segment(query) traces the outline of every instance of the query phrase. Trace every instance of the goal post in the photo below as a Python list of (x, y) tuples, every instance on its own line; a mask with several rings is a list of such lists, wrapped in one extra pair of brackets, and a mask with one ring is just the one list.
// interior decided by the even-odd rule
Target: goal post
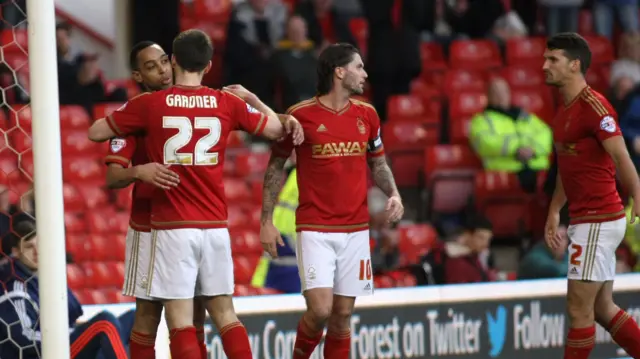
[(42, 346), (41, 357), (45, 359), (64, 359), (70, 357), (68, 318), (65, 237), (62, 172), (60, 126), (56, 39), (56, 25), (54, 0), (27, 0), (28, 43), (34, 167), (34, 184), (36, 200), (36, 223), (39, 236), (38, 246), (40, 307), (40, 326), (42, 337)]

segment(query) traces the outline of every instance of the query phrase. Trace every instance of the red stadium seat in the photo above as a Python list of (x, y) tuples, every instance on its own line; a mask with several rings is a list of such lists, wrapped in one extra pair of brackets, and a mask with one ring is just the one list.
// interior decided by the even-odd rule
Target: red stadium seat
[(91, 304), (100, 305), (109, 304), (110, 302), (109, 298), (107, 296), (103, 290), (99, 289), (96, 289), (88, 291), (88, 298), (87, 296), (88, 303), (86, 304)]
[(235, 297), (244, 296), (249, 296), (253, 294), (253, 292), (251, 286), (243, 284), (236, 284), (235, 287), (234, 295)]
[(102, 188), (97, 186), (94, 184), (87, 183), (87, 184), (78, 185), (77, 189), (79, 192), (81, 197), (84, 198), (85, 205), (87, 209), (91, 210), (99, 208), (108, 202), (108, 197), (106, 193)]
[(433, 42), (422, 42), (420, 46), (420, 50), (422, 63), (422, 72), (441, 71), (447, 69), (447, 63), (445, 59), (443, 50), (440, 44)]
[(261, 212), (262, 210), (261, 205), (255, 204), (247, 204), (248, 205), (243, 206), (247, 219), (246, 227), (251, 228), (259, 228), (260, 224)]
[(420, 178), (423, 175), (421, 166), (416, 166), (416, 163), (422, 163), (424, 159), (424, 152), (421, 150), (413, 150), (411, 151), (400, 151), (394, 152), (392, 151), (387, 154), (390, 159), (390, 165), (393, 171), (397, 185), (401, 187), (414, 187), (412, 188), (420, 187), (421, 183)]
[(226, 178), (222, 181), (224, 182), (225, 193), (228, 203), (236, 203), (244, 201), (250, 198), (249, 189), (246, 182), (242, 180), (230, 178)]
[(397, 151), (416, 150), (420, 150), (431, 144), (437, 143), (439, 136), (439, 129), (419, 122), (402, 120), (404, 121), (399, 121), (387, 123), (383, 125), (383, 137), (385, 141), (385, 147), (388, 152)]
[(195, 17), (200, 19), (212, 21), (226, 21), (231, 11), (233, 5), (231, 0), (195, 0), (193, 3), (193, 8)]
[(545, 38), (533, 37), (527, 38), (516, 38), (508, 40), (506, 44), (506, 59), (507, 65), (514, 66), (522, 66), (531, 67), (535, 69), (541, 69), (544, 62), (544, 53), (546, 49), (546, 42)]
[(61, 130), (64, 131), (71, 129), (82, 130), (86, 131), (90, 125), (90, 119), (85, 109), (79, 106), (73, 106), (67, 105), (60, 108), (60, 121)]
[(586, 36), (595, 35), (593, 16), (592, 11), (588, 9), (584, 9), (580, 10), (578, 22), (578, 31), (581, 35)]
[(87, 225), (83, 218), (82, 218), (76, 213), (71, 212), (67, 206), (64, 218), (65, 224), (65, 228), (68, 235), (75, 234), (85, 234), (87, 230)]
[(541, 67), (531, 67), (515, 65), (503, 68), (500, 74), (509, 84), (512, 89), (529, 88), (537, 88), (545, 86), (545, 81), (544, 74)]
[(81, 195), (76, 187), (70, 184), (66, 183), (63, 186), (63, 195), (65, 207), (65, 210), (69, 211), (78, 212), (85, 210), (85, 202)]
[(70, 155), (81, 155), (87, 158), (100, 158), (104, 157), (106, 153), (106, 149), (103, 145), (95, 143), (89, 140), (87, 136), (87, 132), (83, 130), (69, 130), (62, 134), (62, 148), (63, 156)]
[(457, 40), (452, 43), (450, 49), (450, 64), (452, 68), (461, 69), (470, 69), (483, 70), (487, 69), (498, 68), (502, 66), (502, 62), (499, 48), (492, 40)]
[(368, 34), (368, 24), (366, 18), (357, 17), (359, 18), (352, 18), (349, 22), (349, 28), (354, 37), (359, 48), (362, 54), (363, 58), (366, 58), (366, 54)]
[(383, 275), (378, 275), (374, 276), (374, 287), (377, 288), (393, 288), (394, 286), (394, 282), (392, 278), (387, 275), (381, 274)]
[(111, 249), (113, 246), (109, 242), (109, 238), (104, 235), (100, 234), (94, 234), (90, 237), (92, 252), (92, 261), (106, 261), (111, 260)]
[(470, 125), (472, 117), (470, 116), (451, 118), (449, 125), (450, 133), (450, 139), (451, 143), (456, 144), (469, 144), (469, 139)]
[(586, 80), (590, 87), (599, 92), (603, 93), (607, 93), (610, 86), (609, 81), (610, 67), (606, 65), (604, 66), (597, 66), (590, 68), (586, 75)]
[(72, 183), (94, 181), (96, 180), (104, 182), (104, 174), (106, 167), (93, 159), (88, 159), (81, 157), (68, 157), (63, 158), (63, 169), (64, 181)]
[(234, 266), (234, 274), (236, 283), (241, 284), (250, 284), (255, 268), (252, 264), (247, 257), (242, 257), (236, 256), (233, 258)]
[(117, 103), (103, 103), (97, 104), (94, 106), (93, 115), (93, 119), (95, 120), (106, 117), (112, 113), (125, 105), (125, 103), (115, 102)]
[(448, 95), (463, 91), (472, 91), (485, 92), (487, 89), (486, 75), (481, 72), (472, 70), (460, 69), (453, 69), (446, 72), (444, 81), (445, 93)]
[(126, 235), (120, 233), (116, 234), (108, 234), (108, 242), (110, 246), (108, 250), (109, 256), (109, 260), (120, 262), (124, 262), (125, 258), (126, 242)]
[(68, 287), (73, 290), (83, 289), (85, 285), (85, 275), (82, 267), (76, 264), (67, 264), (67, 277)]
[(427, 224), (412, 224), (410, 225), (402, 225), (398, 226), (398, 230), (399, 240), (398, 247), (402, 255), (408, 263), (417, 263), (422, 256), (428, 252), (437, 239), (437, 234), (434, 228)]
[[(91, 260), (93, 255), (92, 250), (92, 244), (89, 239), (84, 233), (78, 234), (73, 234), (69, 233), (66, 237), (66, 247), (67, 251), (71, 256), (74, 262), (79, 263), (85, 262)], [(65, 217), (66, 218), (69, 214), (66, 214)]]
[[(32, 139), (31, 135), (21, 128), (20, 127), (16, 127), (6, 133), (9, 138), (11, 148), (18, 153), (22, 153), (28, 150), (32, 147)], [(4, 136), (1, 137), (4, 139)]]
[(110, 232), (109, 218), (107, 217), (112, 215), (112, 213), (97, 210), (95, 211), (89, 211), (85, 214), (89, 231), (89, 232), (93, 234), (108, 233)]
[(108, 224), (110, 229), (108, 230), (112, 233), (125, 235), (129, 227), (129, 223), (130, 215), (128, 212), (116, 212), (109, 217), (109, 222)]
[(247, 229), (236, 229), (230, 230), (230, 234), (232, 246), (233, 253), (243, 255), (248, 254), (255, 255), (259, 255), (263, 252), (259, 237), (259, 232)]
[(591, 61), (591, 65), (593, 66), (610, 64), (614, 59), (614, 52), (612, 43), (607, 38), (599, 36), (585, 36), (585, 38), (588, 42), (592, 53)]
[(483, 111), (487, 103), (487, 97), (485, 92), (478, 91), (470, 92), (464, 92), (456, 93), (451, 95), (449, 105), (449, 118), (469, 116)]
[(236, 155), (234, 163), (235, 165), (235, 172), (236, 176), (243, 177), (247, 177), (253, 175), (259, 174), (263, 174), (266, 170), (267, 166), (270, 156), (270, 152), (247, 152)]
[(424, 170), (427, 175), (426, 186), (431, 194), (428, 205), (429, 213), (455, 213), (464, 208), (473, 193), (475, 173), (482, 167), (478, 158), (467, 145), (437, 145), (428, 147), (425, 152), (425, 163)]
[[(248, 217), (241, 207), (236, 205), (229, 205), (227, 210), (228, 214), (227, 220), (229, 228), (233, 229), (234, 228), (243, 228), (248, 222)], [(231, 203), (233, 202), (228, 202)]]
[(535, 114), (547, 123), (550, 123), (555, 115), (555, 107), (553, 101), (553, 97), (549, 88), (545, 87), (540, 87), (536, 89), (514, 89), (511, 94), (512, 98), (511, 100), (514, 105), (519, 106), (528, 111)]
[(23, 106), (19, 105), (15, 105), (11, 108), (16, 112), (11, 114), (11, 122), (10, 127), (19, 127), (27, 133), (31, 133), (32, 125), (32, 112), (30, 107), (26, 105)]
[(426, 81), (424, 78), (417, 78), (411, 82), (410, 89), (410, 93), (414, 95), (418, 96), (424, 100), (433, 100), (431, 99), (439, 100), (441, 96), (441, 90), (439, 86), (435, 86)]
[(406, 121), (415, 121), (420, 122), (426, 125), (431, 125), (438, 126), (440, 121), (439, 117), (439, 113), (429, 113), (434, 109), (425, 107), (425, 100), (417, 95), (395, 95), (388, 98), (387, 115), (389, 122)]

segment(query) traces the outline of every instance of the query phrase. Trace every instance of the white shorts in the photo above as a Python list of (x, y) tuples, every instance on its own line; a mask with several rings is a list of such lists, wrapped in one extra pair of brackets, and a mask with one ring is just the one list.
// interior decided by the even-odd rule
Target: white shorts
[(225, 227), (218, 229), (177, 229), (152, 231), (153, 246), (154, 250), (151, 259), (153, 269), (150, 275), (146, 294), (151, 297), (162, 299), (188, 299), (197, 296), (207, 296), (232, 295), (234, 291), (234, 268), (232, 259), (229, 232)]
[(296, 244), (296, 253), (302, 291), (317, 288), (333, 288), (334, 294), (351, 297), (373, 295), (373, 273), (372, 275), (369, 230), (351, 233), (334, 233), (303, 231), (298, 233)]
[(123, 289), (122, 291), (123, 295), (147, 300), (154, 300), (147, 296), (148, 275), (151, 271), (150, 264), (150, 260), (152, 252), (152, 241), (150, 233), (137, 231), (129, 227), (127, 232), (125, 256), (125, 271)]
[(570, 242), (569, 247), (569, 256), (568, 279), (600, 282), (613, 280), (615, 275), (616, 263), (616, 250), (620, 244), (624, 237), (627, 225), (625, 217), (614, 221), (598, 223), (587, 223), (572, 225), (568, 226), (568, 234)]

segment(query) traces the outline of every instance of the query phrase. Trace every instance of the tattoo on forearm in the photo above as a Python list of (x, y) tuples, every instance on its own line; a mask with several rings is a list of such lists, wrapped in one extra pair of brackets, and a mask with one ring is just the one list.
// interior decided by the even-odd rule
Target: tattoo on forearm
[(286, 159), (272, 157), (269, 163), (265, 173), (263, 185), (263, 199), (261, 217), (261, 223), (264, 223), (270, 219), (277, 203), (278, 196), (280, 191), (283, 174), (283, 170)]
[(397, 194), (398, 190), (391, 170), (387, 163), (385, 158), (383, 156), (370, 159), (369, 164), (371, 169), (374, 182), (387, 196), (391, 196)]

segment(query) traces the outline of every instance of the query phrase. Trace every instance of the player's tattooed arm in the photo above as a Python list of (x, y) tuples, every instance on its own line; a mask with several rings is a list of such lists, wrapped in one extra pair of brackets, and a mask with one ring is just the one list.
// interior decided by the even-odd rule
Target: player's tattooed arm
[(372, 157), (368, 159), (369, 166), (372, 172), (373, 179), (375, 184), (389, 197), (397, 196), (398, 197), (400, 196), (393, 174), (386, 160), (385, 156), (380, 156), (376, 157)]
[(278, 196), (282, 185), (282, 180), (284, 176), (284, 168), (287, 158), (278, 157), (273, 155), (270, 158), (265, 174), (263, 184), (263, 194), (261, 218), (261, 223), (264, 224), (272, 220), (272, 215), (278, 200)]

